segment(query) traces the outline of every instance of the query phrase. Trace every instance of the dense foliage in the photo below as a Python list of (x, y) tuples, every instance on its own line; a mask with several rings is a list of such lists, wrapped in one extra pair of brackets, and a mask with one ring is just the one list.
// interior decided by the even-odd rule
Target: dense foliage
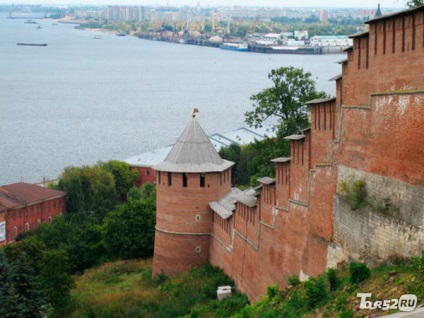
[(107, 213), (114, 209), (117, 204), (126, 199), (126, 194), (133, 184), (137, 177), (137, 173), (129, 168), (129, 165), (123, 162), (111, 160), (105, 163), (101, 162), (93, 166), (73, 167), (67, 167), (62, 174), (56, 188), (63, 191), (67, 192), (68, 210), (69, 215), (80, 212), (89, 212), (101, 221)]
[(253, 102), (254, 110), (245, 113), (246, 124), (256, 127), (262, 127), (266, 120), (273, 117), (278, 119), (280, 135), (285, 136), (296, 133), (301, 129), (309, 126), (306, 102), (310, 101), (317, 98), (323, 98), (327, 96), (325, 92), (318, 92), (315, 87), (315, 83), (311, 78), (311, 73), (290, 66), (272, 70), (267, 77), (272, 81), (273, 85), (250, 97)]
[(407, 1), (407, 3), (408, 7), (412, 8), (420, 6), (423, 6), (424, 5), (424, 1), (422, 0), (409, 0), (411, 1)]
[(155, 208), (154, 206), (142, 199), (129, 199), (128, 202), (118, 207), (105, 218), (104, 222), (103, 243), (112, 256), (123, 259), (128, 259), (144, 257), (148, 257), (153, 254), (154, 238), (155, 214), (153, 212)]
[(70, 295), (70, 291), (74, 284), (71, 274), (80, 273), (89, 268), (117, 258), (127, 258), (150, 257), (153, 251), (155, 215), (155, 185), (147, 184), (140, 190), (132, 186), (136, 176), (127, 164), (116, 161), (110, 161), (92, 166), (66, 168), (57, 187), (68, 192), (67, 215), (55, 217), (51, 223), (40, 224), (37, 230), (20, 234), (16, 242), (0, 250), (0, 303), (8, 306), (0, 306), (0, 317), (40, 317), (45, 314), (51, 317), (66, 317), (73, 309), (73, 302)]
[(230, 146), (221, 148), (219, 152), (221, 157), (227, 160), (233, 161), (235, 165), (232, 170), (232, 183), (236, 186), (242, 186), (255, 185), (258, 178), (266, 176), (273, 177), (275, 174), (275, 168), (270, 160), (278, 157), (289, 156), (289, 144), (282, 138), (277, 137), (275, 138), (267, 138), (261, 141), (256, 141), (250, 144), (241, 146), (232, 143)]
[(255, 185), (257, 178), (266, 176), (273, 177), (275, 173), (274, 167), (270, 160), (279, 157), (287, 157), (290, 155), (289, 150), (289, 142), (283, 138), (292, 134), (298, 134), (300, 130), (309, 126), (306, 102), (318, 98), (326, 97), (325, 92), (318, 92), (315, 87), (315, 83), (311, 78), (311, 74), (302, 70), (291, 67), (281, 67), (270, 72), (268, 76), (274, 85), (250, 97), (253, 102), (254, 110), (245, 113), (245, 119), (247, 124), (256, 127), (261, 127), (270, 118), (276, 118), (278, 121), (278, 127), (277, 136), (273, 138), (267, 138), (261, 141), (256, 141), (248, 145), (241, 146), (235, 145), (231, 145), (220, 150), (220, 155), (225, 159), (235, 162), (235, 166), (233, 169), (233, 184), (237, 186), (244, 185)]

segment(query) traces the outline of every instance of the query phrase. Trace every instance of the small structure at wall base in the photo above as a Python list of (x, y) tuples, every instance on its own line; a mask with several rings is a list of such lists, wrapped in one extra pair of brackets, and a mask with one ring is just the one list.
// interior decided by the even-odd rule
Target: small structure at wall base
[(232, 290), (231, 286), (219, 286), (217, 290), (217, 299), (220, 301), (231, 296), (232, 294)]

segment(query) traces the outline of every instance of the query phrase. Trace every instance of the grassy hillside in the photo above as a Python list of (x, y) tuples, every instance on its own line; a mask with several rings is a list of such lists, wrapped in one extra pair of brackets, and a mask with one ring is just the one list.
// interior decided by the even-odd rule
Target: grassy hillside
[(424, 256), (406, 260), (394, 259), (391, 263), (370, 271), (360, 264), (340, 271), (331, 271), (301, 284), (295, 277), (288, 278), (291, 285), (283, 292), (275, 286), (270, 286), (266, 296), (259, 302), (249, 305), (246, 297), (240, 293), (220, 302), (216, 300), (216, 290), (218, 286), (235, 284), (220, 269), (207, 265), (195, 269), (171, 279), (161, 276), (151, 278), (151, 261), (121, 261), (105, 264), (100, 267), (86, 271), (84, 275), (76, 277), (76, 286), (72, 294), (76, 307), (72, 317), (185, 317), (189, 318), (204, 317), (210, 318), (235, 317), (240, 318), (267, 317), (271, 318), (278, 317), (339, 317), (343, 318), (356, 317), (365, 317), (371, 315), (392, 313), (396, 310), (384, 311), (378, 309), (370, 310), (360, 310), (357, 293), (372, 293), (372, 300), (397, 299), (404, 294), (417, 294), (419, 304), (423, 305), (424, 297)]
[(76, 277), (76, 286), (72, 293), (76, 309), (71, 317), (142, 317), (146, 318), (153, 317), (179, 317), (187, 315), (194, 317), (224, 317), (232, 314), (249, 303), (244, 295), (238, 294), (222, 303), (215, 300), (217, 287), (224, 285), (234, 285), (233, 281), (225, 275), (220, 269), (207, 265), (192, 270), (188, 273), (184, 273), (171, 279), (161, 276), (151, 279), (151, 260), (146, 261), (121, 261), (105, 264), (100, 267), (87, 270), (83, 275)]

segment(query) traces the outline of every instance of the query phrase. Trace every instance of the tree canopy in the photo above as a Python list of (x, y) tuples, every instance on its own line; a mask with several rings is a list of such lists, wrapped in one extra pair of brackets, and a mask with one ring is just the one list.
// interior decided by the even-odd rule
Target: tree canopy
[(135, 171), (132, 171), (127, 163), (114, 160), (106, 162), (100, 162), (94, 166), (71, 167), (67, 167), (62, 174), (57, 187), (60, 190), (67, 192), (68, 215), (72, 215), (80, 212), (87, 212), (91, 213), (101, 220), (109, 212), (114, 209), (117, 204), (125, 201), (127, 193), (134, 183), (138, 175)]
[(248, 125), (256, 127), (261, 127), (268, 118), (275, 117), (279, 120), (280, 132), (283, 136), (296, 133), (301, 129), (309, 125), (307, 113), (307, 107), (304, 103), (317, 98), (322, 98), (327, 96), (325, 92), (318, 92), (315, 87), (315, 83), (311, 78), (311, 73), (290, 66), (272, 70), (267, 77), (273, 82), (273, 86), (265, 89), (249, 98), (253, 101), (254, 110), (245, 113), (245, 120)]
[(125, 259), (145, 257), (149, 257), (153, 255), (154, 237), (155, 215), (155, 193), (153, 185), (147, 184), (141, 189), (141, 196), (136, 195), (136, 190), (131, 190), (128, 200), (125, 204), (118, 206), (116, 210), (112, 212), (105, 218), (103, 227), (104, 229), (103, 242), (108, 251), (115, 257)]
[(235, 162), (235, 167), (233, 170), (233, 184), (238, 186), (243, 185), (255, 184), (258, 177), (266, 176), (273, 177), (275, 173), (274, 165), (269, 161), (274, 158), (284, 156), (289, 156), (289, 143), (283, 137), (293, 134), (299, 133), (300, 130), (309, 126), (306, 102), (318, 98), (323, 98), (327, 96), (325, 92), (318, 92), (315, 87), (315, 83), (311, 78), (311, 73), (292, 67), (281, 67), (270, 72), (268, 76), (272, 81), (273, 85), (250, 97), (253, 102), (254, 110), (245, 113), (245, 117), (246, 123), (257, 128), (262, 126), (268, 118), (276, 118), (279, 126), (276, 137), (254, 142), (248, 145), (241, 146), (235, 145), (231, 145), (220, 150), (220, 155), (225, 159)]
[(412, 8), (424, 5), (424, 1), (422, 0), (409, 0), (411, 1), (407, 1), (407, 6), (411, 8)]

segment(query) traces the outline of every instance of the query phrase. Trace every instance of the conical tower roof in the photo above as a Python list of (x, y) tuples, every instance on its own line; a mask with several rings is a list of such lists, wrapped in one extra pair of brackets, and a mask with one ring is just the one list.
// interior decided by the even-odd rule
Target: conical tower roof
[(376, 12), (375, 13), (374, 18), (379, 17), (383, 16), (382, 15), (382, 13), (380, 8), (380, 4), (378, 4), (378, 7)]
[(182, 172), (191, 173), (220, 172), (225, 170), (232, 166), (235, 163), (222, 159), (197, 121), (195, 117), (193, 117), (163, 162), (155, 166), (154, 169), (160, 171), (175, 172), (184, 173)]

